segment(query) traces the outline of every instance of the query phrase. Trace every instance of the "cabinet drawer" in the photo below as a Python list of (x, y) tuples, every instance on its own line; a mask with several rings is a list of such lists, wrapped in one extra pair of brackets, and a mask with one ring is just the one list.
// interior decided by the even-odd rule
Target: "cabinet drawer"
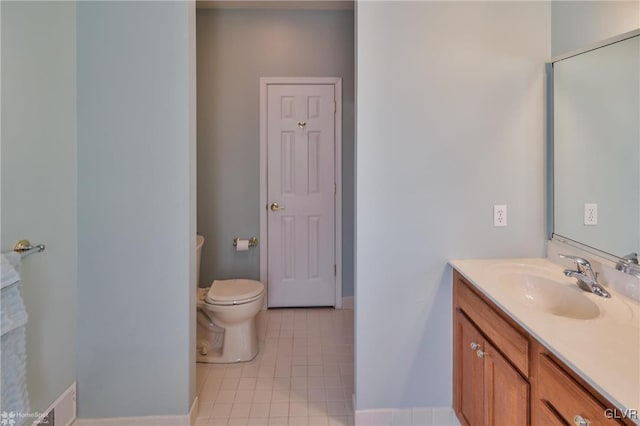
[(605, 415), (605, 407), (577, 383), (548, 356), (541, 354), (539, 358), (539, 381), (538, 404), (548, 403), (569, 425), (580, 424), (573, 420), (577, 415), (588, 421), (590, 426), (605, 425), (620, 425), (616, 420), (608, 419)]
[(471, 290), (461, 277), (456, 282), (456, 290), (458, 299), (458, 307), (464, 311), (465, 313), (500, 350), (508, 359), (525, 377), (529, 377), (529, 340), (511, 325), (490, 306)]

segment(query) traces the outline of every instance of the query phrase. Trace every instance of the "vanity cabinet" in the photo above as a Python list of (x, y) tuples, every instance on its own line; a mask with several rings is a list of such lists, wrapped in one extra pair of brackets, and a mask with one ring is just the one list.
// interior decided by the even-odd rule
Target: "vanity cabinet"
[(454, 269), (453, 298), (453, 366), (454, 410), (461, 424), (467, 426), (551, 426), (570, 425), (585, 426), (633, 424), (629, 419), (608, 419), (604, 412), (613, 406), (574, 373), (505, 313), (479, 292)]

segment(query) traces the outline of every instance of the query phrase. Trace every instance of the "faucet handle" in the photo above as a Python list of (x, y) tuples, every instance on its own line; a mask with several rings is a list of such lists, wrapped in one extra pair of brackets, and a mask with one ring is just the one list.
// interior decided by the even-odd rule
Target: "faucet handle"
[(572, 256), (568, 254), (558, 254), (558, 256), (564, 259), (569, 259), (574, 261), (579, 272), (589, 272), (593, 275), (592, 279), (597, 280), (598, 278), (596, 274), (595, 275), (591, 267), (591, 263), (587, 259), (577, 256)]
[(589, 261), (583, 258), (576, 256), (571, 255), (559, 254), (560, 258), (573, 260), (576, 264), (578, 268), (579, 271), (581, 271), (581, 266), (585, 268), (586, 269), (591, 269), (591, 265)]

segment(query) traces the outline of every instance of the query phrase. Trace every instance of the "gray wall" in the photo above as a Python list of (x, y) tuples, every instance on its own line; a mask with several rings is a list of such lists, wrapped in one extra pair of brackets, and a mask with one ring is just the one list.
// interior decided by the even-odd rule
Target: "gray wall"
[(46, 243), (46, 252), (25, 259), (22, 270), (22, 291), (29, 317), (27, 328), (27, 377), (32, 411), (44, 412), (57, 397), (74, 382), (76, 375), (76, 305), (77, 283), (76, 192), (77, 174), (76, 159), (77, 141), (76, 137), (75, 44), (75, 4), (71, 2), (1, 2), (1, 59), (2, 63), (1, 130), (1, 252), (12, 250), (17, 239), (29, 238), (34, 243)]
[(79, 418), (183, 414), (188, 412), (193, 398), (194, 329), (195, 243), (195, 203), (192, 190), (194, 165), (193, 108), (193, 28), (193, 2), (80, 2), (77, 7), (78, 176), (78, 356), (77, 365)]
[(343, 81), (343, 295), (353, 295), (354, 147), (354, 31), (352, 11), (234, 10), (212, 10), (202, 9), (197, 11), (198, 123), (198, 232), (206, 236), (202, 254), (201, 285), (209, 285), (213, 279), (236, 277), (259, 278), (259, 253), (264, 247), (244, 253), (234, 253), (232, 243), (234, 237), (259, 236), (259, 78), (281, 76), (339, 76)]
[(590, 45), (604, 39), (640, 28), (640, 2), (636, 0), (628, 0), (624, 1), (552, 1), (551, 51), (553, 56), (564, 54)]
[[(453, 258), (543, 256), (545, 231), (545, 185), (544, 64), (550, 57), (550, 4), (542, 2), (359, 2), (357, 9), (357, 135), (356, 370), (356, 409), (451, 406), (451, 270), (446, 261)], [(493, 228), (492, 205), (508, 204), (508, 228)]]

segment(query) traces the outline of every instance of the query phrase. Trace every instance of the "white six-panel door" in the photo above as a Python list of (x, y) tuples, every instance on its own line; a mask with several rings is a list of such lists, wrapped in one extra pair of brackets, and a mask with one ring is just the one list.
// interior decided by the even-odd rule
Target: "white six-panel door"
[(273, 84), (267, 86), (267, 200), (268, 270), (268, 307), (321, 306), (332, 306), (336, 305), (335, 266), (335, 196), (336, 192), (334, 159), (335, 141), (335, 86), (331, 84)]

